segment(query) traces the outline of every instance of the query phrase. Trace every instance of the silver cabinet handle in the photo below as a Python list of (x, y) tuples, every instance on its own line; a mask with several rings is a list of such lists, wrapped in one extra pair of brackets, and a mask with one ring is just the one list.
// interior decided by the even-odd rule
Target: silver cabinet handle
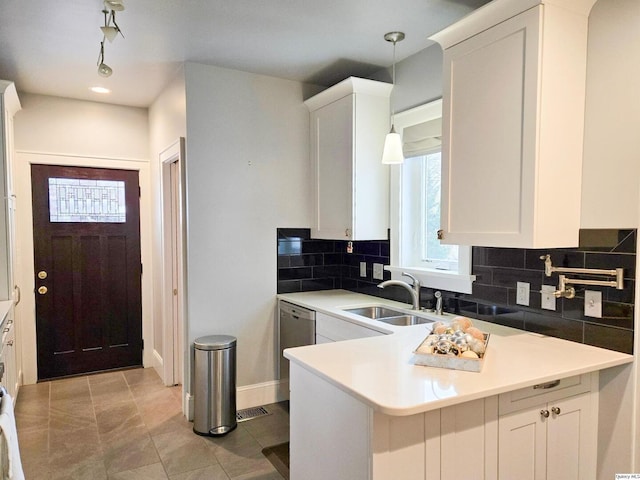
[(548, 410), (544, 409), (542, 410), (540, 410), (540, 415), (544, 418), (548, 418), (550, 414)]
[(539, 384), (533, 386), (533, 389), (550, 389), (555, 387), (559, 385), (560, 384), (560, 380), (556, 380), (551, 382)]
[(551, 410), (554, 415), (559, 415), (561, 413), (561, 409), (558, 407), (552, 407), (552, 409)]
[(14, 285), (14, 289), (16, 292), (17, 293), (16, 298), (17, 298), (15, 304), (16, 306), (20, 303), (21, 299), (21, 293), (20, 289), (18, 285)]

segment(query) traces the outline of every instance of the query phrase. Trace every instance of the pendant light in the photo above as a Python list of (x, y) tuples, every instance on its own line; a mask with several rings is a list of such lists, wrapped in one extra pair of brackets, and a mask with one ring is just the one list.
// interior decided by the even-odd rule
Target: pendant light
[(390, 32), (384, 35), (385, 40), (393, 43), (392, 89), (390, 101), (391, 107), (391, 130), (386, 136), (383, 150), (382, 161), (383, 164), (399, 164), (403, 163), (404, 159), (400, 134), (395, 131), (394, 124), (393, 90), (395, 89), (396, 43), (403, 40), (406, 35), (402, 32)]
[(104, 39), (100, 44), (100, 53), (98, 61), (98, 74), (103, 77), (107, 77), (111, 76), (113, 72), (111, 68), (104, 63)]

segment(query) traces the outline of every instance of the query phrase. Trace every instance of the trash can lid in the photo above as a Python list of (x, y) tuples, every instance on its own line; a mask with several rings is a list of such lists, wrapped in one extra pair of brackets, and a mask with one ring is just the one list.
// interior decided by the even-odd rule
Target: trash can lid
[(199, 350), (218, 350), (230, 348), (236, 345), (236, 337), (227, 335), (210, 335), (197, 338), (194, 342), (195, 348)]

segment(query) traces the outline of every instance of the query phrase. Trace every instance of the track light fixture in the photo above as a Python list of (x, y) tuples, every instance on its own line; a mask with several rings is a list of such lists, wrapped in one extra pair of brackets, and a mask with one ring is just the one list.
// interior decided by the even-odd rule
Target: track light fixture
[(102, 41), (100, 43), (100, 51), (97, 64), (98, 66), (98, 74), (104, 77), (108, 77), (112, 75), (113, 71), (111, 67), (104, 63), (104, 47), (105, 39), (112, 43), (118, 33), (124, 38), (124, 36), (120, 28), (116, 22), (116, 11), (123, 11), (124, 7), (123, 0), (104, 0), (104, 6), (102, 12), (104, 16), (104, 25), (100, 27), (103, 37)]

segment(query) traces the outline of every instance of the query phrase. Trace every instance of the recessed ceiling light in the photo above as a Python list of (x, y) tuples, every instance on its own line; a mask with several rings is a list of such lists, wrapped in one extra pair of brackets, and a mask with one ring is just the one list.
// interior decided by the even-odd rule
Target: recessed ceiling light
[(102, 94), (106, 94), (111, 93), (111, 90), (107, 88), (98, 86), (93, 86), (95, 87), (91, 87), (90, 90), (95, 93)]

